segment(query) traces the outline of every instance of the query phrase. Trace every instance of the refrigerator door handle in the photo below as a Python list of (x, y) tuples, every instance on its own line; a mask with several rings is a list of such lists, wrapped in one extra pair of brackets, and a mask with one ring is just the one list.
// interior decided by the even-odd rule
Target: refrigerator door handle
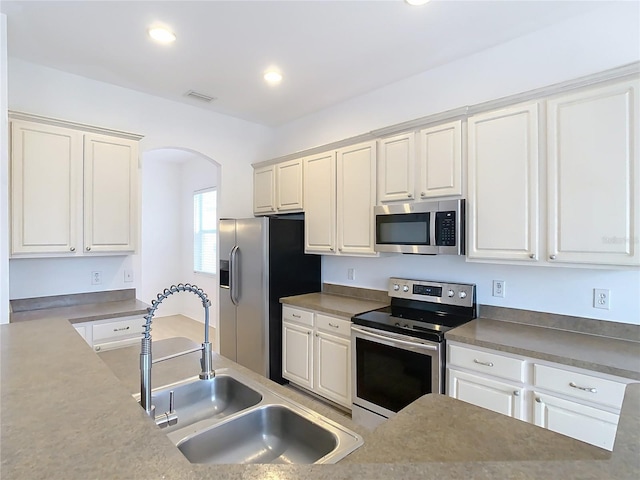
[(237, 256), (239, 248), (236, 244), (231, 250), (229, 259), (230, 265), (230, 282), (229, 280), (230, 288), (230, 299), (234, 305), (238, 305), (238, 294), (237, 290), (238, 284), (238, 260)]

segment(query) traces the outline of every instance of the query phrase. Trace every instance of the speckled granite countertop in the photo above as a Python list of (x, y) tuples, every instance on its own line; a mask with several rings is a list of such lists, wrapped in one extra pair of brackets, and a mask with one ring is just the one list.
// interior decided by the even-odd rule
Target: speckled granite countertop
[(615, 338), (538, 326), (515, 323), (484, 318), (479, 318), (446, 333), (445, 338), (450, 341), (455, 341), (506, 352), (623, 377), (640, 381), (640, 343)]
[[(24, 479), (203, 479), (207, 478), (252, 480), (268, 478), (289, 479), (395, 479), (418, 478), (428, 479), (479, 478), (637, 478), (640, 468), (640, 384), (628, 385), (613, 453), (608, 453), (524, 423), (494, 414), (455, 400), (433, 395), (423, 397), (393, 418), (377, 431), (365, 437), (365, 445), (361, 452), (336, 465), (191, 465), (178, 451), (132, 398), (133, 378), (137, 378), (138, 362), (136, 348), (103, 353), (101, 358), (91, 350), (66, 320), (35, 320), (0, 326), (1, 392), (1, 431), (0, 474), (3, 480)], [(438, 422), (440, 431), (451, 442), (462, 436), (477, 456), (467, 452), (460, 462), (454, 449), (449, 456), (435, 458), (428, 455), (434, 439), (425, 433), (436, 419), (449, 419)], [(153, 375), (156, 386), (175, 375), (189, 377), (198, 372), (196, 353), (193, 359), (184, 358), (185, 364), (165, 362), (167, 371), (154, 366)], [(511, 430), (518, 432), (521, 427), (528, 458), (520, 448), (516, 456), (511, 456), (515, 450), (492, 450), (486, 439), (500, 437), (507, 443)], [(261, 378), (279, 393), (287, 390), (288, 396), (351, 428), (351, 422), (335, 413), (325, 412), (319, 403)], [(556, 440), (554, 462), (538, 455), (537, 450), (549, 451), (542, 444)], [(384, 457), (384, 453), (390, 444), (397, 450), (407, 452), (407, 459)], [(453, 429), (458, 414), (468, 423), (464, 428)], [(230, 365), (229, 361), (216, 356), (216, 367)], [(484, 432), (475, 444), (471, 431)], [(252, 373), (238, 366), (233, 366), (245, 374)], [(159, 346), (155, 354), (163, 354)]]
[(136, 299), (134, 289), (65, 295), (15, 300), (11, 301), (13, 311), (10, 316), (10, 322), (17, 322), (33, 320), (49, 320), (64, 319), (74, 323), (78, 323), (122, 317), (146, 314), (149, 305)]
[[(323, 292), (305, 294), (281, 298), (279, 302), (292, 306), (305, 308), (339, 316), (350, 318), (355, 315), (364, 312), (384, 307), (390, 303), (386, 292), (381, 292), (363, 289), (350, 289), (349, 287), (331, 286), (325, 284)], [(351, 293), (360, 293), (363, 291), (365, 296), (348, 295)]]

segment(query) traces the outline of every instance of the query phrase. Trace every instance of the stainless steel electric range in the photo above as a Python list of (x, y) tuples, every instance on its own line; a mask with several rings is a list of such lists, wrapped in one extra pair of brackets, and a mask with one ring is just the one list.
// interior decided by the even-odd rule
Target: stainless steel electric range
[(388, 293), (391, 298), (391, 306), (352, 316), (351, 338), (352, 344), (352, 380), (353, 421), (362, 425), (373, 428), (424, 394), (435, 393), (444, 393), (445, 367), (445, 332), (461, 325), (477, 317), (476, 285), (389, 278)]

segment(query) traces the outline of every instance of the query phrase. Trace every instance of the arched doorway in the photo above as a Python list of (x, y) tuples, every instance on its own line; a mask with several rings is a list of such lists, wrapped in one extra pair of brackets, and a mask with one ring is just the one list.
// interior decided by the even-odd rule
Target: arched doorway
[[(167, 147), (148, 151), (142, 153), (141, 184), (141, 208), (140, 273), (138, 298), (149, 303), (159, 292), (173, 284), (182, 283), (195, 284), (206, 292), (211, 300), (210, 317), (212, 327), (216, 328), (218, 323), (218, 279), (216, 273), (205, 273), (194, 271), (194, 194), (205, 190), (218, 192), (220, 173), (220, 165), (212, 159), (198, 152), (183, 148)], [(198, 321), (204, 321), (202, 305), (197, 296), (185, 295), (176, 295), (167, 299), (155, 316), (183, 315)], [(214, 261), (217, 266), (217, 252), (213, 252)]]

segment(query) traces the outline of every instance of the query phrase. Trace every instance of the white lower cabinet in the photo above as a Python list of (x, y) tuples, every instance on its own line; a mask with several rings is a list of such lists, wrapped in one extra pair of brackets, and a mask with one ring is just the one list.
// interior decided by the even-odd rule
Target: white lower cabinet
[(447, 348), (447, 392), (449, 396), (511, 417), (530, 422), (553, 431), (608, 450), (612, 450), (625, 389), (630, 380), (581, 369), (476, 347), (449, 342)]
[(73, 325), (76, 330), (91, 347), (97, 352), (120, 348), (140, 343), (145, 319), (140, 315), (100, 320), (91, 322), (79, 323)]
[(313, 353), (313, 345), (312, 328), (304, 325), (299, 325), (288, 322), (283, 322), (283, 377), (298, 385), (311, 389), (313, 388), (313, 371), (312, 367)]
[(317, 312), (295, 308), (283, 305), (283, 377), (294, 383), (347, 408), (351, 408), (351, 360), (350, 321)]
[(525, 404), (524, 387), (488, 379), (479, 375), (466, 373), (453, 369), (448, 369), (449, 378), (448, 395), (451, 397), (524, 421)]
[(555, 396), (534, 391), (534, 424), (608, 450), (613, 449), (619, 415), (572, 401), (566, 400)]

